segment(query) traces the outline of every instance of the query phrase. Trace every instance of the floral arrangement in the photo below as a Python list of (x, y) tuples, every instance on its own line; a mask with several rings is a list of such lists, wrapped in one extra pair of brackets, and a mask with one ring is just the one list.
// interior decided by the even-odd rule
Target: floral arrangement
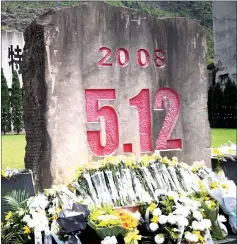
[(150, 204), (146, 210), (144, 217), (145, 221), (144, 222), (147, 227), (147, 229), (154, 238), (155, 243), (159, 244), (166, 243), (205, 243), (205, 237), (206, 233), (211, 227), (211, 221), (203, 217), (203, 211), (199, 202), (189, 199), (186, 195), (180, 196), (175, 192), (171, 192), (166, 193), (162, 191), (159, 196), (159, 200)]
[[(223, 172), (215, 173), (208, 169), (203, 162), (194, 162), (192, 166), (179, 162), (174, 156), (171, 160), (166, 157), (161, 157), (157, 151), (150, 156), (145, 155), (137, 159), (134, 155), (126, 156), (108, 157), (95, 163), (83, 165), (76, 171), (76, 179), (69, 185), (45, 190), (34, 197), (24, 200), (24, 208), (17, 208), (8, 213), (2, 225), (3, 241), (12, 236), (12, 229), (16, 233), (21, 233), (20, 237), (26, 242), (35, 239), (40, 243), (52, 237), (60, 243), (60, 240), (69, 240), (69, 238), (75, 238), (76, 232), (72, 234), (62, 228), (62, 220), (71, 216), (75, 219), (80, 214), (72, 208), (78, 204), (86, 204), (91, 211), (88, 224), (103, 240), (103, 244), (117, 243), (117, 236), (123, 236), (125, 244), (136, 244), (147, 235), (156, 243), (204, 243), (210, 233), (217, 239), (222, 239), (226, 236), (227, 232), (223, 224), (225, 218), (219, 215), (219, 206), (229, 214), (229, 220), (234, 232), (236, 228), (236, 198), (234, 194), (236, 186), (226, 179)], [(141, 211), (143, 218), (139, 219), (139, 213), (131, 214), (120, 207), (134, 205), (146, 207)], [(145, 226), (145, 231), (141, 226)]]
[(205, 186), (206, 190), (211, 197), (217, 201), (225, 213), (229, 215), (229, 222), (234, 233), (237, 233), (237, 213), (236, 209), (237, 204), (236, 197), (236, 186), (234, 182), (226, 178), (224, 172), (220, 170), (217, 174), (213, 172), (206, 177), (203, 181), (203, 183)]
[(197, 181), (199, 178), (185, 163), (178, 163), (178, 159), (174, 157), (170, 160), (166, 157), (161, 157), (157, 151), (153, 155), (149, 156), (147, 154), (137, 159), (134, 155), (126, 156), (119, 156), (115, 157), (111, 156), (107, 157), (103, 160), (98, 161), (97, 163), (85, 164), (77, 170), (77, 179), (72, 184), (78, 197), (85, 200), (88, 204), (101, 205), (126, 206), (144, 203), (149, 203), (156, 199), (156, 191), (159, 189), (163, 189), (167, 191), (174, 191), (178, 193), (190, 193), (198, 191), (198, 186)]
[(101, 239), (104, 239), (103, 243), (112, 244), (117, 243), (116, 236), (120, 235), (124, 236), (124, 240), (125, 244), (137, 244), (141, 237), (137, 229), (139, 222), (140, 215), (136, 213), (137, 214), (132, 214), (132, 213), (121, 209), (117, 210), (112, 208), (112, 206), (107, 206), (103, 207), (97, 207), (92, 209), (90, 217), (89, 226), (96, 231), (96, 232)]
[(215, 157), (223, 160), (225, 158), (229, 158), (233, 160), (236, 160), (233, 158), (236, 158), (236, 147), (237, 145), (233, 143), (230, 140), (230, 142), (217, 148), (213, 148), (212, 151), (212, 157)]
[(32, 172), (31, 170), (23, 169), (15, 169), (5, 168), (7, 169), (3, 169), (1, 172), (1, 177), (6, 178), (8, 179), (17, 174), (21, 173), (25, 173)]

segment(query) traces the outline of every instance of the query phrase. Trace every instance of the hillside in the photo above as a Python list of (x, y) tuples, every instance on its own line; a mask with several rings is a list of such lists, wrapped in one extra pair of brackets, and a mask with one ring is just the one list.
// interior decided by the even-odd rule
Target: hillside
[[(207, 59), (208, 63), (212, 62), (214, 53), (213, 48), (212, 16), (212, 6), (211, 2), (207, 1), (197, 2), (198, 1), (178, 2), (169, 1), (165, 2), (141, 2), (133, 1), (135, 2), (127, 1), (107, 1), (109, 4), (117, 6), (124, 6), (140, 10), (157, 17), (173, 16), (188, 17), (197, 20), (207, 31), (207, 40), (208, 48)], [(48, 10), (54, 8), (58, 8), (66, 6), (70, 6), (82, 3), (82, 1), (78, 2), (74, 1), (69, 1), (65, 2), (61, 1), (53, 2), (36, 2), (38, 1), (30, 2), (16, 2), (2, 1), (2, 12), (1, 16), (2, 24), (2, 30), (14, 30), (23, 31), (26, 26), (36, 17)]]

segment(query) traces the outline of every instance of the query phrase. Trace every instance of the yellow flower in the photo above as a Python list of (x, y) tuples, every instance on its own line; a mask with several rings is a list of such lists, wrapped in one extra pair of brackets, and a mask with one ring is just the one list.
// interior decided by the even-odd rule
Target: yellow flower
[(224, 183), (222, 183), (221, 186), (222, 188), (227, 189), (228, 189), (227, 185)]
[(52, 220), (57, 220), (57, 215), (54, 215), (50, 218), (52, 218)]
[(159, 219), (159, 217), (157, 216), (153, 216), (151, 220), (152, 222), (157, 223), (158, 223)]
[(6, 178), (6, 174), (4, 170), (1, 171), (1, 176), (5, 178)]
[(25, 227), (24, 225), (24, 234), (30, 234), (31, 233), (31, 229), (26, 225)]
[(149, 162), (150, 160), (148, 155), (146, 154), (140, 158), (140, 160), (142, 164), (144, 167), (148, 167), (149, 166)]
[(126, 244), (138, 244), (138, 241), (141, 240), (142, 236), (140, 234), (139, 236), (139, 231), (137, 230), (132, 232), (127, 233), (127, 234), (124, 239), (125, 243)]
[(165, 164), (169, 164), (170, 161), (167, 157), (163, 157), (162, 159), (162, 163)]
[(200, 231), (193, 231), (193, 234), (196, 234), (201, 242), (201, 243), (205, 244), (205, 239), (200, 233)]
[(106, 164), (106, 160), (105, 159), (103, 160), (99, 160), (98, 163), (98, 167), (101, 168), (105, 166)]
[(220, 176), (223, 176), (224, 174), (225, 173), (221, 170), (219, 170), (217, 174)]
[(217, 148), (212, 148), (212, 153), (218, 155), (219, 156), (223, 156), (223, 152), (222, 154)]
[(211, 189), (213, 190), (218, 188), (218, 183), (215, 181), (213, 181), (210, 186)]
[(6, 222), (7, 221), (12, 218), (13, 215), (11, 211), (9, 211), (5, 217)]
[(63, 210), (61, 208), (57, 208), (56, 212), (59, 213)]
[(125, 166), (129, 168), (132, 167), (133, 163), (133, 160), (129, 157), (127, 157), (126, 162), (125, 164), (127, 165)]
[(116, 157), (114, 156), (107, 156), (105, 159), (106, 162), (107, 160), (107, 163), (114, 163), (116, 159)]
[(156, 203), (151, 203), (149, 207), (149, 211), (152, 212), (153, 212), (153, 211), (156, 207), (157, 206)]
[(193, 167), (192, 170), (193, 173), (197, 172), (197, 168)]

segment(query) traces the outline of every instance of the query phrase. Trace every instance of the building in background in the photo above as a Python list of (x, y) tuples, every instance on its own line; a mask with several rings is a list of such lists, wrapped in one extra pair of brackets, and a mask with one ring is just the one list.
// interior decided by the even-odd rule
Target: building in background
[[(10, 31), (1, 31), (1, 43), (2, 41), (1, 50), (1, 68), (3, 68), (3, 71), (7, 81), (9, 89), (11, 88), (12, 82), (12, 69), (16, 70), (18, 73), (21, 85), (22, 86), (21, 64), (22, 60), (22, 54), (24, 46), (24, 41), (23, 34), (22, 32)], [(10, 61), (10, 66), (9, 64)]]
[(236, 47), (237, 43), (236, 32), (236, 28), (237, 2), (233, 1), (232, 2), (226, 1), (221, 2), (217, 1), (212, 1), (213, 17), (213, 21), (214, 43), (214, 53), (215, 61), (214, 59), (215, 64), (220, 68), (216, 75), (216, 82), (220, 82), (224, 86), (226, 82), (229, 78), (237, 84), (236, 69), (237, 69), (236, 65), (237, 61)]

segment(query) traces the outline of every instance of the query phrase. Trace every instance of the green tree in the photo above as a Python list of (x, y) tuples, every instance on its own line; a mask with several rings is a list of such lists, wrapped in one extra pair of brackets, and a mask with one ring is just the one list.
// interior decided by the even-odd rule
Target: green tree
[(220, 83), (218, 82), (212, 89), (212, 102), (211, 100), (212, 108), (212, 118), (213, 128), (223, 128), (224, 122), (223, 102), (224, 98), (223, 97), (223, 92)]
[(16, 71), (13, 71), (12, 87), (11, 102), (12, 115), (13, 129), (18, 134), (22, 131), (23, 127), (23, 104), (22, 91), (21, 89), (18, 75)]
[(237, 87), (235, 83), (230, 80), (232, 79), (229, 78), (225, 85), (224, 94), (223, 111), (224, 109), (224, 126), (227, 128), (236, 128), (236, 101), (237, 91)]
[(10, 99), (7, 82), (3, 72), (3, 70), (1, 67), (1, 107), (2, 105), (1, 114), (1, 131), (5, 134), (10, 131), (11, 131), (11, 122), (10, 105)]

